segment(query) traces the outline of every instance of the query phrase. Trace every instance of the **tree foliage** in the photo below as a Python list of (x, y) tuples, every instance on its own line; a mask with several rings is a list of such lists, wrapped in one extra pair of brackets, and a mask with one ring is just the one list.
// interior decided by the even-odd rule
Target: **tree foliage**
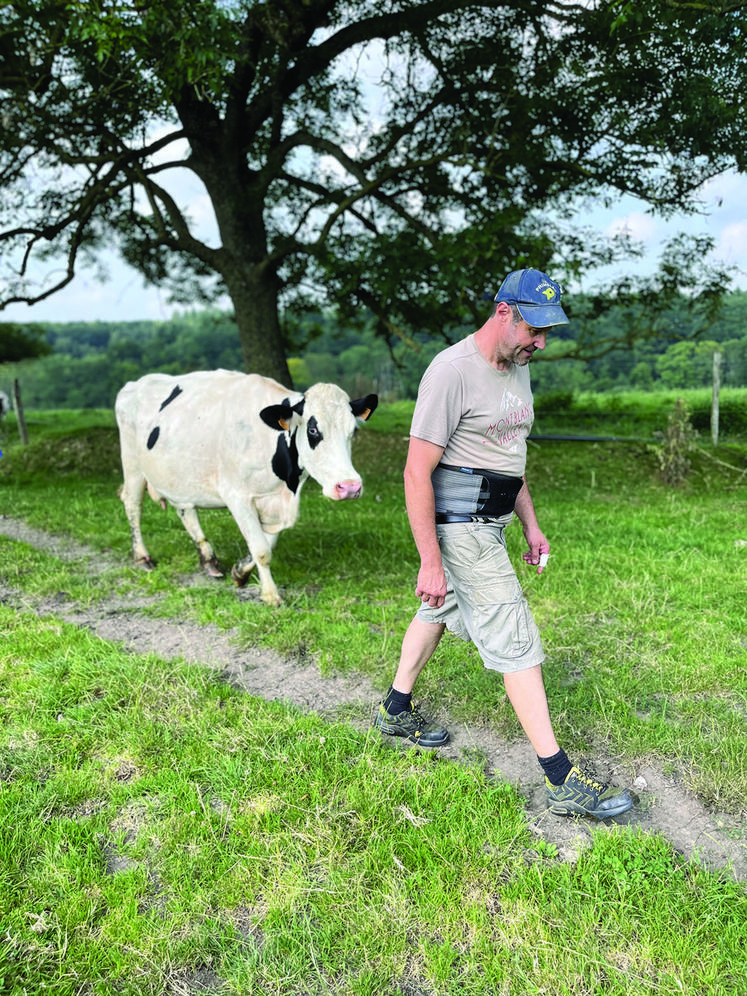
[(24, 360), (37, 358), (47, 355), (52, 352), (52, 347), (47, 341), (44, 327), (37, 325), (22, 325), (15, 323), (0, 323), (0, 364), (9, 363), (17, 363)]
[[(355, 321), (364, 308), (387, 338), (407, 340), (417, 329), (444, 335), (474, 323), (505, 271), (525, 264), (545, 267), (564, 280), (633, 248), (624, 239), (607, 243), (577, 225), (582, 199), (633, 194), (661, 213), (694, 206), (698, 185), (721, 170), (745, 167), (745, 33), (741, 5), (595, 0), (587, 4), (518, 0), (491, 4), (466, 0), (16, 0), (0, 8), (0, 233), (5, 301), (39, 301), (72, 280), (80, 263), (112, 244), (151, 281), (169, 289), (176, 301), (208, 300), (221, 290), (232, 300), (246, 367), (287, 379), (282, 313), (333, 304), (343, 320)], [(187, 170), (203, 184), (218, 235), (209, 238), (175, 193), (174, 179)], [(61, 255), (66, 262), (59, 276), (39, 285), (40, 265)], [(670, 273), (670, 282), (691, 279), (693, 270)]]

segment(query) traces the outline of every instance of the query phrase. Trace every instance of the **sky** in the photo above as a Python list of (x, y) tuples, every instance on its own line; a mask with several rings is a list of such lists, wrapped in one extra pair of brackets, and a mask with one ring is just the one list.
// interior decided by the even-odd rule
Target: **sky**
[[(628, 272), (652, 272), (664, 243), (681, 231), (694, 235), (710, 235), (715, 241), (714, 252), (708, 261), (719, 261), (736, 268), (733, 284), (734, 289), (747, 290), (747, 174), (727, 173), (706, 183), (698, 194), (702, 210), (696, 215), (680, 215), (666, 221), (647, 213), (645, 206), (629, 197), (622, 197), (615, 206), (606, 210), (599, 208), (590, 213), (589, 222), (596, 228), (611, 235), (626, 228), (634, 238), (644, 244), (647, 253), (638, 264), (628, 264)], [(582, 289), (589, 290), (594, 280), (593, 273)], [(617, 267), (616, 272), (622, 272), (622, 267)]]
[[(579, 216), (579, 224), (590, 224), (598, 230), (611, 233), (626, 227), (634, 238), (645, 244), (646, 254), (642, 261), (634, 265), (634, 272), (653, 271), (663, 243), (679, 231), (711, 234), (716, 241), (715, 257), (740, 269), (733, 286), (747, 290), (747, 175), (727, 174), (706, 184), (701, 193), (704, 214), (693, 217), (679, 216), (666, 222), (645, 212), (645, 206), (629, 197), (622, 197), (611, 209), (595, 208)], [(103, 257), (110, 277), (102, 284), (92, 270), (82, 270), (71, 284), (61, 291), (36, 305), (14, 304), (0, 311), (0, 322), (32, 323), (41, 322), (167, 320), (185, 308), (169, 304), (166, 293), (145, 285), (140, 274), (125, 265), (113, 252)], [(213, 223), (210, 203), (204, 190), (184, 174), (181, 181), (182, 199), (202, 231), (209, 231)], [(590, 291), (596, 282), (622, 274), (624, 270), (619, 266), (604, 272), (588, 274), (579, 290)], [(504, 275), (499, 274), (495, 281), (497, 287)], [(218, 305), (226, 308), (230, 306), (227, 300)]]

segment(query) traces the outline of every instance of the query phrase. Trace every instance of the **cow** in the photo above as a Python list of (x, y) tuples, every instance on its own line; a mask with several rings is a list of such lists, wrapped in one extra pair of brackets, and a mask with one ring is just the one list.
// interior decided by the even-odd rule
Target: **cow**
[(256, 565), (263, 602), (276, 606), (282, 602), (269, 568), (278, 533), (296, 523), (302, 486), (310, 475), (320, 484), (324, 495), (333, 500), (354, 500), (362, 494), (362, 482), (351, 461), (351, 445), (357, 418), (366, 421), (378, 405), (376, 394), (353, 401), (335, 384), (318, 383), (303, 393), (292, 391), (268, 377), (216, 369), (177, 376), (153, 373), (125, 385), (117, 395), (115, 409), (119, 432), (124, 482), (120, 491), (132, 537), (132, 554), (136, 564), (150, 570), (153, 564), (142, 538), (140, 520), (145, 490), (155, 500), (173, 505), (197, 548), (201, 566), (213, 577), (223, 577), (222, 569), (200, 525), (197, 509), (228, 507), (247, 544), (248, 554), (231, 569), (232, 581), (242, 587)]

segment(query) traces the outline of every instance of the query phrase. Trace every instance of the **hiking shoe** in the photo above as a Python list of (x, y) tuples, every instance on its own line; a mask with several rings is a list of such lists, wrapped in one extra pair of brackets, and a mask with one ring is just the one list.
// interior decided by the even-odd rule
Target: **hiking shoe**
[(581, 814), (591, 816), (601, 820), (620, 815), (632, 807), (634, 801), (628, 790), (619, 791), (593, 779), (574, 766), (560, 786), (554, 786), (546, 777), (548, 807), (552, 813), (559, 815)]
[(436, 747), (441, 746), (449, 740), (449, 734), (446, 729), (437, 727), (427, 722), (419, 711), (411, 704), (410, 710), (394, 715), (387, 712), (382, 702), (375, 716), (373, 725), (384, 733), (389, 735), (403, 737), (422, 747)]

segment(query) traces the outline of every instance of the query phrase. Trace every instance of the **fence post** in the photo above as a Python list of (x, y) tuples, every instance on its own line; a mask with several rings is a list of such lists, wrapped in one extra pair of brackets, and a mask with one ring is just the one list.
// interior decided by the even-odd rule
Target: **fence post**
[(28, 434), (24, 415), (19, 382), (18, 379), (14, 379), (13, 386), (14, 403), (22, 445), (28, 445)]
[(713, 356), (713, 380), (712, 397), (711, 420), (711, 436), (714, 447), (718, 445), (719, 431), (719, 400), (721, 373), (722, 354), (719, 350), (715, 350)]

